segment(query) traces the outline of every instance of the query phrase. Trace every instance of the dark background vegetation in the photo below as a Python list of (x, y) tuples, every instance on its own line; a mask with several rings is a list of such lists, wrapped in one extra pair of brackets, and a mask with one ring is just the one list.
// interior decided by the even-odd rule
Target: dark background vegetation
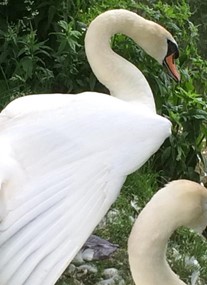
[(182, 80), (180, 84), (176, 84), (170, 79), (159, 65), (134, 44), (132, 40), (120, 35), (115, 36), (113, 40), (113, 48), (120, 54), (135, 64), (142, 70), (150, 84), (154, 94), (158, 113), (170, 119), (173, 124), (173, 134), (164, 144), (159, 151), (148, 163), (153, 172), (159, 173), (159, 179), (161, 184), (169, 180), (180, 178), (186, 178), (200, 181), (199, 169), (202, 175), (206, 172), (202, 162), (203, 158), (201, 154), (205, 149), (206, 139), (206, 120), (207, 116), (206, 103), (206, 89), (207, 67), (206, 56), (207, 4), (203, 1), (170, 1), (166, 1), (98, 0), (26, 0), (22, 1), (10, 0), (0, 2), (0, 109), (4, 107), (12, 100), (20, 96), (36, 93), (77, 93), (88, 90), (104, 92), (108, 92), (95, 78), (86, 59), (84, 48), (84, 38), (87, 26), (95, 16), (106, 10), (114, 8), (124, 8), (134, 11), (147, 18), (162, 24), (173, 34), (179, 44), (180, 52), (180, 58), (178, 63)]

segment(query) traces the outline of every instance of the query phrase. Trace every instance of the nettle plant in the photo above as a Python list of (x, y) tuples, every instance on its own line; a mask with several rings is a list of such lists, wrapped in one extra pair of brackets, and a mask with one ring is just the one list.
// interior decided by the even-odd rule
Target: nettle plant
[[(41, 41), (38, 39), (37, 32), (33, 27), (32, 23), (38, 14), (37, 10), (32, 8), (33, 1), (24, 1), (17, 11), (17, 16), (13, 15), (12, 11), (15, 10), (15, 4), (12, 9), (8, 6), (0, 7), (0, 19), (2, 23), (0, 30), (0, 81), (1, 103), (1, 108), (3, 106), (13, 99), (24, 94), (31, 93), (32, 90), (47, 86), (48, 82), (53, 76), (52, 71), (47, 68), (47, 62), (50, 57), (51, 50), (49, 46), (47, 46), (46, 41)], [(24, 16), (20, 17), (23, 10), (25, 12)], [(11, 13), (7, 13), (8, 9)]]
[(81, 76), (81, 70), (86, 62), (83, 43), (84, 41), (84, 31), (83, 26), (73, 19), (78, 11), (82, 11), (90, 5), (90, 1), (69, 1), (63, 0), (58, 2), (54, 0), (44, 1), (39, 1), (25, 0), (20, 3), (11, 0), (4, 3), (0, 3), (0, 20), (1, 24), (0, 31), (0, 80), (1, 108), (16, 97), (32, 93), (75, 92), (82, 90), (87, 82), (82, 74), (83, 80), (80, 80)]
[[(191, 15), (190, 8), (186, 2), (182, 1), (178, 5), (170, 4), (162, 4), (160, 0), (154, 7), (153, 11), (158, 13), (159, 22), (163, 23), (176, 37), (180, 47), (180, 58), (179, 63), (181, 75), (181, 83), (177, 85), (169, 83), (165, 75), (151, 81), (152, 89), (154, 93), (158, 111), (163, 115), (169, 118), (173, 125), (171, 137), (166, 141), (161, 149), (154, 157), (154, 166), (156, 170), (160, 172), (163, 177), (168, 180), (180, 178), (185, 178), (200, 181), (200, 177), (204, 175), (205, 169), (205, 165), (203, 165), (203, 151), (205, 146), (207, 131), (206, 125), (207, 121), (206, 93), (207, 87), (205, 79), (207, 75), (207, 63), (199, 54), (197, 46), (199, 38), (198, 29), (190, 20)], [(148, 14), (152, 13), (150, 9), (146, 9)]]

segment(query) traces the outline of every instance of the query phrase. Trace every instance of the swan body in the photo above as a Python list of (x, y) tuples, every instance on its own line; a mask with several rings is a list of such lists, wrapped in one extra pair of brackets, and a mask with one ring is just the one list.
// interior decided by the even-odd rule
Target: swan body
[[(54, 284), (113, 203), (118, 195), (127, 175), (139, 168), (160, 146), (170, 134), (171, 124), (168, 120), (156, 114), (151, 90), (143, 75), (134, 66), (111, 51), (109, 45), (109, 36), (116, 32), (126, 32), (125, 23), (129, 17), (132, 24), (134, 18), (134, 24), (131, 28), (131, 36), (135, 38), (136, 30), (142, 29), (145, 21), (134, 13), (122, 10), (117, 10), (104, 13), (92, 23), (86, 36), (86, 50), (89, 61), (101, 82), (106, 85), (114, 96), (92, 92), (87, 92), (76, 95), (51, 94), (47, 95), (31, 95), (14, 100), (0, 113), (0, 258), (0, 285), (49, 285)], [(172, 42), (176, 50), (176, 43), (170, 34), (159, 26), (162, 36), (157, 42), (162, 50), (156, 58), (161, 63), (161, 56), (165, 60), (170, 56), (174, 57), (174, 51), (169, 55), (168, 40)], [(92, 57), (91, 50), (97, 50), (98, 42), (94, 39), (94, 49), (92, 37), (96, 29), (100, 31), (103, 26), (102, 38), (99, 45), (105, 44), (106, 50), (102, 49), (103, 61), (97, 56), (102, 47)], [(113, 30), (117, 18), (122, 18), (118, 29)], [(114, 16), (114, 22), (108, 23), (109, 18)], [(104, 26), (107, 22), (107, 31), (112, 31), (107, 35)], [(119, 83), (123, 90), (119, 96)], [(147, 52), (156, 57), (151, 50)], [(143, 94), (146, 90), (146, 100)], [(149, 38), (148, 43), (152, 45)]]
[(128, 242), (128, 250), (130, 267), (133, 278), (136, 285), (186, 285), (170, 268), (170, 267), (166, 260), (166, 255), (167, 241), (175, 230), (181, 226), (185, 226), (193, 229), (200, 234), (204, 231), (207, 226), (207, 189), (199, 184), (188, 180), (177, 180), (170, 183), (165, 187), (156, 193), (139, 215), (132, 229)]

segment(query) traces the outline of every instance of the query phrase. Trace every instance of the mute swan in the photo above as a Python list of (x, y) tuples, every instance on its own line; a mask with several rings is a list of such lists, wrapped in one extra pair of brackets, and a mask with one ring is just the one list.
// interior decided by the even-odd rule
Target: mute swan
[(186, 180), (178, 180), (170, 183), (165, 187), (156, 193), (139, 215), (132, 229), (128, 242), (128, 251), (130, 268), (134, 281), (136, 285), (186, 285), (170, 268), (166, 260), (166, 252), (167, 242), (172, 233), (179, 227), (184, 226), (194, 229), (197, 232), (201, 234), (207, 226), (207, 189), (197, 183)]
[(68, 95), (58, 94), (26, 96), (13, 101), (0, 113), (0, 277), (0, 285), (49, 285), (54, 284), (115, 200), (118, 195), (127, 175), (140, 167), (160, 146), (170, 134), (171, 124), (168, 120), (156, 114), (152, 92), (145, 78), (137, 68), (113, 52), (110, 47), (109, 40), (114, 33), (122, 32), (130, 36), (153, 57), (160, 63), (166, 63), (173, 77), (178, 81), (179, 75), (174, 64), (174, 60), (178, 55), (177, 45), (174, 39), (164, 28), (133, 13), (125, 10), (112, 10), (101, 15), (94, 20), (88, 30), (85, 42), (88, 59), (99, 80), (108, 87), (111, 93), (118, 98), (89, 91), (78, 95)]

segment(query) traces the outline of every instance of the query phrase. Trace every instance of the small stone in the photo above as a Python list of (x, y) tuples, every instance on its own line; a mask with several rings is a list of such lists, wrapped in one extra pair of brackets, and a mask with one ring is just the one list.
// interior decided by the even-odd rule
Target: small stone
[(200, 275), (200, 271), (198, 270), (197, 270), (193, 272), (191, 276), (191, 285), (196, 285)]
[(86, 249), (82, 252), (82, 254), (83, 260), (88, 261), (89, 261), (93, 260), (94, 254), (94, 250), (90, 248)]
[(187, 266), (194, 267), (199, 269), (200, 267), (200, 265), (197, 259), (193, 256), (189, 257), (190, 256), (186, 256), (185, 259), (185, 265)]
[(103, 276), (106, 278), (111, 278), (115, 276), (118, 276), (119, 274), (118, 270), (115, 268), (108, 268), (103, 271)]
[(83, 256), (82, 255), (82, 251), (79, 251), (75, 257), (74, 258), (72, 262), (76, 264), (80, 264), (84, 263)]
[(95, 265), (83, 264), (84, 265), (79, 265), (81, 266), (77, 267), (78, 272), (83, 272), (85, 274), (89, 273), (87, 272), (93, 273), (97, 273), (98, 271), (96, 266)]
[(73, 264), (70, 264), (67, 270), (67, 273), (71, 275), (75, 272), (76, 268), (77, 267)]
[(98, 285), (115, 285), (116, 284), (114, 279), (112, 278), (106, 280), (102, 280), (95, 284)]
[(121, 279), (118, 284), (119, 285), (126, 285), (126, 283), (124, 279)]

